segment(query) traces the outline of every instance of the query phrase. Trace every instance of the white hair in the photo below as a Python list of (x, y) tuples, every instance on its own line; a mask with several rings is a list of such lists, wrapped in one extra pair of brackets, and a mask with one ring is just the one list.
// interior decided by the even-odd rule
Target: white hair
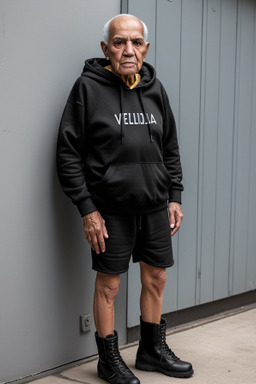
[(147, 42), (148, 36), (148, 29), (145, 23), (137, 17), (133, 15), (129, 14), (119, 14), (110, 19), (104, 26), (104, 42), (107, 43), (108, 43), (109, 37), (109, 31), (111, 22), (115, 19), (122, 16), (131, 17), (135, 18), (136, 19), (141, 22), (143, 26), (144, 36), (145, 41)]

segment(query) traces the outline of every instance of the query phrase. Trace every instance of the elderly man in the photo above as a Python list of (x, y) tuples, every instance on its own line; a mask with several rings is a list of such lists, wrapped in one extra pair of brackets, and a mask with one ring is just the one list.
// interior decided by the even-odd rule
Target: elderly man
[(112, 383), (127, 384), (139, 384), (138, 380), (124, 362), (118, 350), (118, 335), (114, 326), (114, 301), (119, 289), (120, 275), (128, 270), (129, 262), (132, 254), (134, 262), (140, 262), (142, 288), (140, 300), (141, 314), (141, 338), (136, 359), (136, 367), (141, 370), (161, 372), (169, 376), (188, 377), (193, 373), (192, 364), (179, 360), (165, 342), (166, 321), (161, 316), (163, 292), (166, 281), (166, 268), (173, 265), (171, 238), (179, 229), (183, 217), (181, 209), (182, 173), (174, 119), (165, 90), (156, 76), (152, 66), (144, 62), (149, 48), (146, 25), (136, 17), (122, 14), (115, 17), (106, 24), (104, 30), (104, 41), (100, 42), (105, 59), (91, 59), (86, 61), (83, 72), (76, 82), (69, 96), (63, 115), (58, 138), (57, 163), (60, 182), (64, 191), (78, 208), (83, 219), (84, 234), (92, 249), (92, 268), (97, 271), (94, 299), (94, 315), (96, 330), (95, 336), (99, 354), (98, 376)]

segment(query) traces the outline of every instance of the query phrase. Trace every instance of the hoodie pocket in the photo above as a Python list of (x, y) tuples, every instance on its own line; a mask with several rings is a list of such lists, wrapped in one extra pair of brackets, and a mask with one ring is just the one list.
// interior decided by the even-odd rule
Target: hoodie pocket
[(133, 163), (131, 164), (114, 164), (110, 166), (98, 186), (97, 191), (97, 196), (99, 200), (119, 205), (125, 204), (130, 206), (153, 205), (161, 202), (167, 199), (168, 192), (168, 188), (170, 184), (170, 178), (166, 169), (163, 163)]

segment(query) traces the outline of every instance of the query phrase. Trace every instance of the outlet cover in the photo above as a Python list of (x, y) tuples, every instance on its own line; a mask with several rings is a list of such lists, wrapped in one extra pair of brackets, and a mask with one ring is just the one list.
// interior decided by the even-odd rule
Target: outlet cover
[(86, 314), (88, 315), (81, 315), (80, 318), (80, 329), (81, 333), (85, 333), (91, 330), (91, 314)]

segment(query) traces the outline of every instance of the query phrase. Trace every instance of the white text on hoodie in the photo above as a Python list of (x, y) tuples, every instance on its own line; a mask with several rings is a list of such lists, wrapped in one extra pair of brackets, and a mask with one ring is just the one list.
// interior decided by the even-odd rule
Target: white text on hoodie
[(142, 125), (153, 124), (157, 124), (156, 120), (153, 114), (151, 112), (150, 116), (148, 113), (120, 113), (118, 114), (114, 114), (114, 116), (118, 124), (121, 125), (122, 119), (124, 125)]

